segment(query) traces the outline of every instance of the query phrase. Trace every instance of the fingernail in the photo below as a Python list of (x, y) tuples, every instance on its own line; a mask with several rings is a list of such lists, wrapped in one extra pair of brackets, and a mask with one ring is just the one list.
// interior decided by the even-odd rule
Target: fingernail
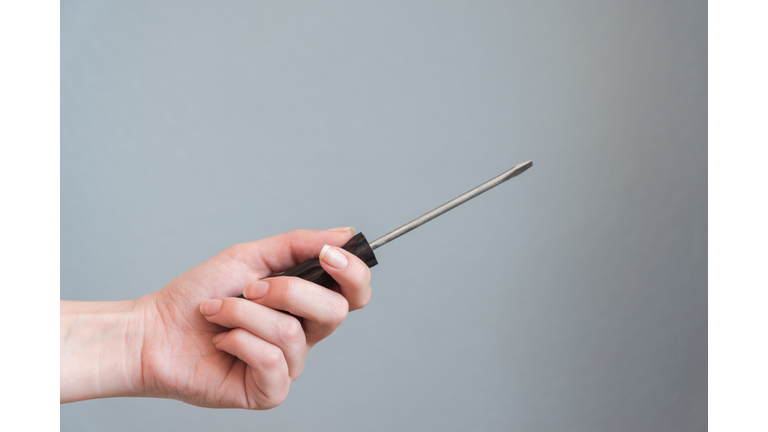
[(214, 299), (212, 300), (207, 300), (201, 303), (200, 308), (201, 313), (206, 316), (209, 316), (217, 314), (222, 306), (223, 300), (219, 299)]
[(340, 252), (337, 248), (329, 245), (325, 245), (322, 249), (320, 253), (319, 259), (327, 264), (332, 267), (338, 269), (342, 269), (346, 268), (348, 264), (348, 260), (346, 256)]
[(263, 297), (267, 294), (269, 283), (265, 281), (257, 281), (246, 284), (243, 291), (243, 296), (247, 299), (258, 299)]
[(341, 232), (350, 231), (353, 235), (357, 232), (356, 231), (354, 227), (337, 227), (339, 228), (334, 228), (326, 230), (326, 231), (335, 232)]
[(229, 332), (226, 332), (218, 334), (217, 335), (213, 337), (212, 341), (214, 345), (221, 341)]

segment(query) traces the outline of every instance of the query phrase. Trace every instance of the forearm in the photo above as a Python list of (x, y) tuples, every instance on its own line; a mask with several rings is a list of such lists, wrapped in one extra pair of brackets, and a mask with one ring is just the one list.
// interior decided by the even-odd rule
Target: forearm
[(86, 302), (60, 301), (60, 402), (64, 403), (97, 398), (124, 396), (141, 396), (143, 392), (143, 383), (141, 373), (141, 350), (144, 332), (141, 315), (137, 312), (133, 301), (113, 302)]

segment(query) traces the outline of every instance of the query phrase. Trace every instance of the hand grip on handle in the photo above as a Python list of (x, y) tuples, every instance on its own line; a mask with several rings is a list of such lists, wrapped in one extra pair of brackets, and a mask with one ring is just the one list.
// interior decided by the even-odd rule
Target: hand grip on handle
[[(317, 284), (330, 289), (333, 285), (335, 281), (321, 266), (318, 257), (304, 262), (286, 271), (278, 276), (295, 276)], [(363, 233), (361, 232), (352, 237), (342, 248), (361, 259), (369, 268), (378, 264), (375, 255)], [(238, 298), (245, 298), (241, 294)]]

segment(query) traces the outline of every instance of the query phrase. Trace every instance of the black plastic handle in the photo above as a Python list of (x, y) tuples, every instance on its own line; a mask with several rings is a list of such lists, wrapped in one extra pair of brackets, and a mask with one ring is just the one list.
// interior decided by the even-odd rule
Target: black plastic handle
[[(304, 262), (279, 275), (280, 276), (295, 276), (328, 288), (333, 289), (335, 281), (321, 266), (318, 257)], [(379, 264), (366, 238), (362, 232), (352, 237), (342, 248), (361, 259), (369, 268)], [(238, 298), (244, 298), (241, 294)]]

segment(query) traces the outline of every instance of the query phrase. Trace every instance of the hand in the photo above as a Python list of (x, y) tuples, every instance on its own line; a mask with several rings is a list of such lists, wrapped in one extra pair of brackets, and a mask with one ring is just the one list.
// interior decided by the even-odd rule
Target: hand
[[(278, 405), (286, 398), (291, 382), (300, 375), (309, 349), (336, 329), (345, 318), (348, 311), (363, 308), (371, 298), (370, 271), (358, 258), (339, 248), (325, 245), (343, 245), (354, 233), (354, 229), (336, 229), (327, 231), (295, 231), (254, 242), (233, 246), (183, 274), (159, 291), (136, 300), (130, 306), (130, 317), (122, 326), (132, 329), (122, 345), (141, 347), (125, 349), (130, 360), (114, 369), (125, 369), (114, 381), (127, 383), (117, 390), (103, 390), (93, 397), (129, 395), (175, 398), (194, 405), (224, 408), (268, 409)], [(295, 277), (269, 277), (321, 254), (321, 265), (339, 284), (338, 293)], [(62, 399), (77, 400), (88, 397), (65, 398), (64, 301), (62, 307)], [(248, 300), (234, 297), (244, 293)]]

